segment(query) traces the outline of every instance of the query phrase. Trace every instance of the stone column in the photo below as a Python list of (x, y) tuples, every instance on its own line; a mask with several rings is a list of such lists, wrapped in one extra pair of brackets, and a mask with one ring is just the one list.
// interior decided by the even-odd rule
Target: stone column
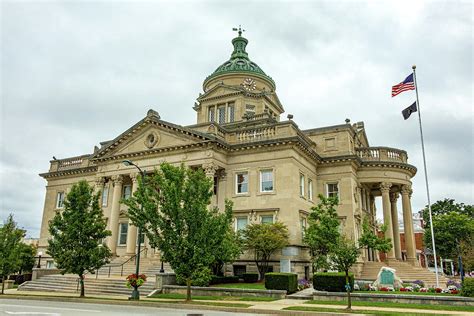
[[(95, 193), (100, 192), (102, 192), (104, 187), (105, 182), (105, 178), (100, 176), (95, 179), (95, 188), (94, 186)], [(99, 206), (102, 206), (102, 196), (100, 196), (99, 199)]]
[[(390, 190), (392, 183), (384, 182), (380, 184), (380, 189), (382, 193), (382, 202), (383, 208), (384, 224), (388, 227), (385, 233), (385, 237), (391, 239), (393, 244), (394, 237), (391, 214), (390, 195)], [(387, 260), (395, 260), (395, 255), (394, 246), (387, 254)]]
[(400, 261), (402, 260), (401, 250), (400, 233), (399, 226), (398, 213), (397, 206), (397, 202), (399, 195), (398, 191), (390, 194), (391, 210), (392, 223), (394, 239), (393, 238), (393, 243), (395, 255), (395, 258)]
[(401, 190), (402, 198), (403, 217), (404, 223), (404, 230), (405, 242), (407, 254), (407, 262), (413, 265), (416, 265), (416, 249), (414, 233), (411, 205), (411, 199), (410, 201), (412, 190), (410, 185), (403, 185)]
[[(132, 256), (136, 253), (137, 239), (137, 227), (133, 225), (132, 224), (130, 219), (129, 218), (128, 227), (127, 244), (126, 248), (126, 252), (128, 256)], [(132, 180), (132, 196), (138, 188), (138, 180), (137, 175), (138, 174), (134, 173), (130, 175), (130, 176)]]
[(118, 240), (118, 224), (120, 212), (120, 201), (122, 192), (123, 176), (121, 175), (117, 175), (112, 177), (113, 185), (114, 183), (112, 206), (109, 221), (109, 228), (112, 234), (108, 240), (108, 246), (113, 254), (116, 254), (116, 248)]

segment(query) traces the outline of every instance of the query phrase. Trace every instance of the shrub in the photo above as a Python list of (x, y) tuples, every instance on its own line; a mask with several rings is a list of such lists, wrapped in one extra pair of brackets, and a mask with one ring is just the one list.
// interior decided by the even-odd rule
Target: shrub
[(297, 274), (291, 273), (265, 273), (265, 285), (266, 289), (281, 290), (286, 290), (288, 294), (296, 292), (298, 287)]
[(238, 283), (239, 281), (239, 277), (237, 276), (219, 276), (213, 275), (209, 283), (210, 285), (217, 284)]
[(474, 297), (474, 278), (464, 278), (464, 280), (462, 284), (461, 293), (462, 296), (469, 297)]
[(298, 281), (298, 291), (299, 291), (309, 288), (311, 284), (310, 281), (309, 281), (305, 279), (301, 279), (299, 280)]
[[(319, 273), (314, 274), (313, 281), (313, 285), (314, 289), (319, 291), (338, 292), (346, 292), (345, 284), (346, 286), (346, 280), (345, 273), (341, 272), (325, 272)], [(349, 282), (352, 290), (354, 287), (354, 275), (351, 273), (349, 273)]]
[(258, 273), (244, 273), (242, 276), (245, 283), (254, 283), (258, 281), (258, 277), (259, 277)]

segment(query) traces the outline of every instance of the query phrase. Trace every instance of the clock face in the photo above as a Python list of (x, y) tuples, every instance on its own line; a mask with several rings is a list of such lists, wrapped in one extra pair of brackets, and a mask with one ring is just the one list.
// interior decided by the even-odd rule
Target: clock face
[(250, 78), (246, 78), (241, 85), (248, 91), (252, 91), (256, 89), (256, 81)]

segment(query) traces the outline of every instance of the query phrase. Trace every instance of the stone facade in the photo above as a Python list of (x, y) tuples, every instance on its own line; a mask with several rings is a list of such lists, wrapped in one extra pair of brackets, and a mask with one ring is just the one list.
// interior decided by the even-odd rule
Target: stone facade
[[(417, 169), (407, 163), (407, 153), (402, 150), (384, 147), (370, 147), (363, 122), (351, 124), (349, 120), (340, 125), (301, 130), (289, 115), (287, 120), (280, 119), (284, 109), (278, 98), (274, 81), (249, 59), (246, 50), (247, 40), (240, 35), (232, 41), (234, 48), (231, 58), (204, 80), (203, 88), (193, 108), (197, 115), (196, 125), (182, 126), (162, 120), (157, 111), (149, 110), (145, 117), (113, 140), (102, 142), (92, 153), (75, 157), (50, 161), (49, 171), (41, 175), (47, 182), (40, 241), (40, 249), (45, 247), (49, 236), (47, 230), (48, 222), (62, 206), (62, 200), (73, 184), (84, 178), (102, 192), (102, 207), (112, 235), (106, 242), (116, 256), (129, 256), (136, 252), (137, 229), (128, 223), (127, 208), (118, 202), (136, 189), (136, 168), (123, 165), (122, 160), (130, 159), (144, 170), (151, 171), (164, 161), (174, 164), (183, 164), (195, 168), (202, 168), (215, 184), (212, 203), (223, 210), (226, 197), (234, 202), (234, 224), (236, 230), (252, 222), (281, 221), (289, 227), (291, 245), (274, 257), (272, 264), (274, 271), (279, 271), (280, 260), (290, 260), (290, 269), (302, 275), (309, 272), (310, 263), (308, 253), (302, 242), (303, 228), (310, 210), (318, 201), (318, 194), (339, 196), (338, 212), (344, 233), (356, 241), (361, 233), (363, 219), (367, 216), (375, 231), (375, 198), (382, 196), (385, 221), (389, 225), (388, 236), (398, 235), (397, 202), (401, 193), (403, 218), (408, 236), (413, 235), (410, 198), (411, 194), (411, 180)], [(256, 271), (249, 257), (245, 254), (228, 271)], [(414, 239), (410, 237), (407, 241), (407, 260), (415, 264)], [(401, 260), (399, 239), (389, 256), (389, 260)], [(371, 250), (366, 250), (360, 260), (375, 260), (376, 254)], [(159, 256), (159, 251), (149, 250), (148, 254)]]

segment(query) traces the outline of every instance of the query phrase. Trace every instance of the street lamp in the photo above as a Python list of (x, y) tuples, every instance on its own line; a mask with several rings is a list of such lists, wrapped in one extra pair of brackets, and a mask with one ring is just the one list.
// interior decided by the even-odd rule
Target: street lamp
[[(136, 275), (138, 279), (139, 273), (140, 256), (141, 252), (141, 228), (142, 227), (138, 226), (138, 244), (136, 258)], [(124, 160), (123, 163), (126, 166), (132, 166), (136, 167), (139, 171), (141, 175), (142, 188), (145, 190), (145, 180), (146, 172), (144, 171), (130, 160)], [(129, 299), (135, 300), (139, 300), (139, 295), (138, 286), (135, 286), (132, 292), (131, 298)], [(143, 214), (143, 200), (141, 203), (141, 211)]]
[(43, 253), (41, 252), (42, 251), (38, 252), (38, 262), (37, 267), (38, 269), (41, 268), (41, 257)]

